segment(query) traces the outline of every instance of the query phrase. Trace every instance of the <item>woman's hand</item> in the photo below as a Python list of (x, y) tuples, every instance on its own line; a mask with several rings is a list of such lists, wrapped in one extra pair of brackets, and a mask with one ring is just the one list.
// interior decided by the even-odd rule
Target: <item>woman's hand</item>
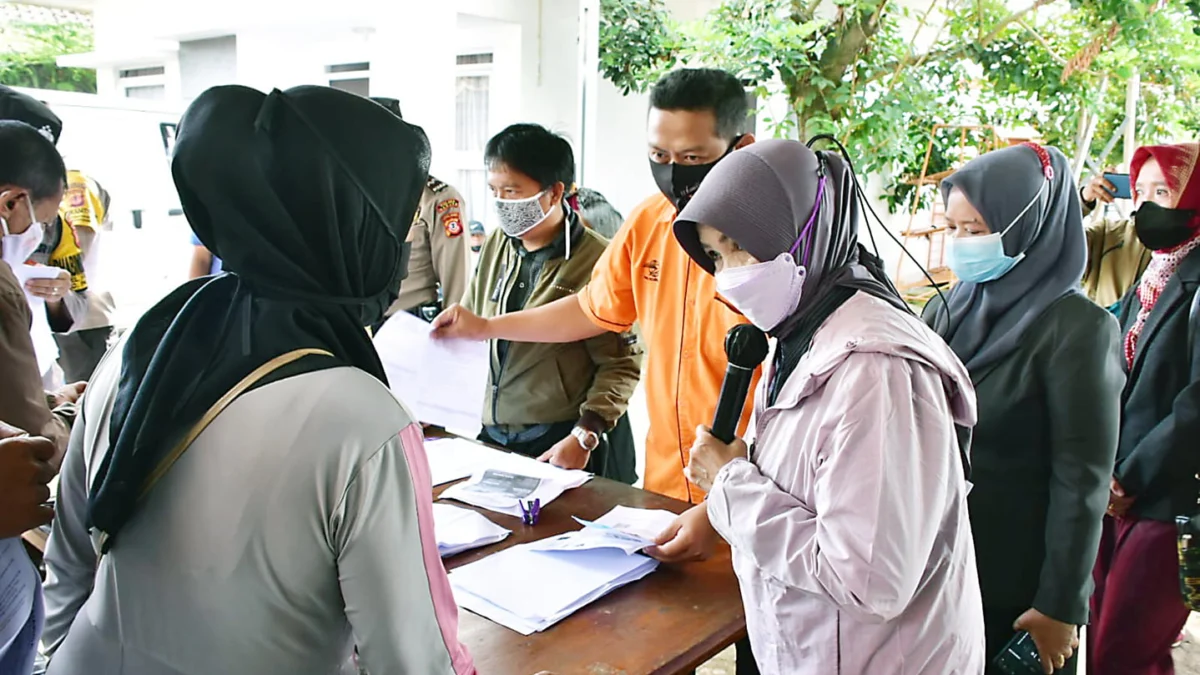
[(656, 546), (645, 549), (645, 553), (663, 562), (671, 563), (701, 561), (711, 557), (719, 537), (708, 518), (706, 505), (702, 503), (691, 508), (676, 519), (656, 540)]
[(1110, 489), (1110, 497), (1107, 512), (1110, 516), (1117, 517), (1124, 517), (1137, 498), (1132, 496), (1127, 496), (1124, 490), (1115, 478), (1111, 480)]
[(1043, 669), (1046, 675), (1051, 675), (1057, 670), (1063, 668), (1068, 660), (1079, 646), (1078, 632), (1076, 626), (1055, 620), (1032, 608), (1021, 615), (1014, 624), (1014, 629), (1027, 631), (1033, 639), (1042, 661)]
[(740, 439), (736, 439), (730, 444), (725, 444), (711, 434), (705, 426), (699, 426), (696, 431), (697, 437), (690, 451), (690, 460), (685, 472), (687, 478), (706, 492), (711, 490), (712, 483), (719, 471), (727, 464), (738, 458), (748, 458), (747, 445)]
[(1084, 201), (1090, 204), (1097, 203), (1111, 203), (1115, 200), (1113, 195), (1116, 191), (1116, 187), (1104, 177), (1103, 173), (1099, 173), (1094, 175), (1081, 191), (1081, 196)]

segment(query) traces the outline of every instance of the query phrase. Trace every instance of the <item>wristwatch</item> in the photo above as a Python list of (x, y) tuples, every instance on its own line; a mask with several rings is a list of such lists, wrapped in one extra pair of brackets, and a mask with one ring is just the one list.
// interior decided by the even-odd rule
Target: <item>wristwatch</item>
[(571, 434), (588, 453), (592, 452), (598, 447), (600, 440), (599, 436), (594, 431), (578, 426), (572, 429)]

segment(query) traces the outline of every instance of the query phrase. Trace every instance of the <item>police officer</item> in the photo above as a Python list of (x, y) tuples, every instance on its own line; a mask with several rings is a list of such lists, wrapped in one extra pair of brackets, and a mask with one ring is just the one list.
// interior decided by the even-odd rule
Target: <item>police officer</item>
[[(463, 212), (463, 197), (455, 188), (431, 176), (424, 189), (408, 240), (411, 245), (407, 276), (402, 283), (399, 296), (387, 312), (385, 319), (400, 311), (405, 311), (431, 322), (444, 307), (459, 302), (467, 290), (470, 267), (470, 249)], [(401, 118), (398, 100), (386, 98), (372, 98)]]

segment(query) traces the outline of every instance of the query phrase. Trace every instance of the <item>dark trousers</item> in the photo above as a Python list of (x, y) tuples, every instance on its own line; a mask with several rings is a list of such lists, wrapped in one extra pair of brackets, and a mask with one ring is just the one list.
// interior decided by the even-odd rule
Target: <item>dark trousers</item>
[(104, 327), (54, 335), (60, 353), (58, 363), (64, 374), (65, 382), (70, 383), (89, 380), (108, 349), (108, 341), (113, 332), (113, 327)]
[(1114, 518), (1105, 516), (1100, 550), (1094, 574), (1096, 588), (1091, 603), (1092, 624), (1088, 631), (1087, 675), (1169, 675), (1173, 673), (1172, 643), (1186, 623), (1189, 612), (1183, 601), (1180, 588), (1176, 528), (1170, 523), (1134, 518)]
[[(985, 675), (1003, 675), (1002, 671), (995, 668), (991, 663), (1017, 634), (1012, 625), (1029, 607), (1018, 608), (998, 609), (984, 607), (984, 611), (987, 664)], [(1078, 658), (1077, 653), (1063, 667), (1054, 672), (1064, 675), (1075, 675), (1078, 667)]]
[[(592, 453), (585, 470), (600, 476), (630, 485), (636, 481), (636, 459), (632, 433), (627, 417), (623, 415), (614, 428), (601, 436), (600, 444)], [(575, 420), (543, 425), (536, 437), (530, 439), (522, 438), (510, 439), (499, 429), (484, 427), (477, 439), (483, 442), (502, 447), (510, 451), (534, 458), (539, 457), (559, 442), (568, 437), (575, 425)]]

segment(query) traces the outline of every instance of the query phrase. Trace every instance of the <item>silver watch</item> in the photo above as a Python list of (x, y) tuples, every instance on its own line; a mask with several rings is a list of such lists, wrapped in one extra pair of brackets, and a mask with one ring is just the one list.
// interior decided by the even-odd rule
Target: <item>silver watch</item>
[(571, 434), (588, 453), (592, 452), (597, 448), (600, 442), (600, 438), (594, 431), (578, 426), (572, 429)]

